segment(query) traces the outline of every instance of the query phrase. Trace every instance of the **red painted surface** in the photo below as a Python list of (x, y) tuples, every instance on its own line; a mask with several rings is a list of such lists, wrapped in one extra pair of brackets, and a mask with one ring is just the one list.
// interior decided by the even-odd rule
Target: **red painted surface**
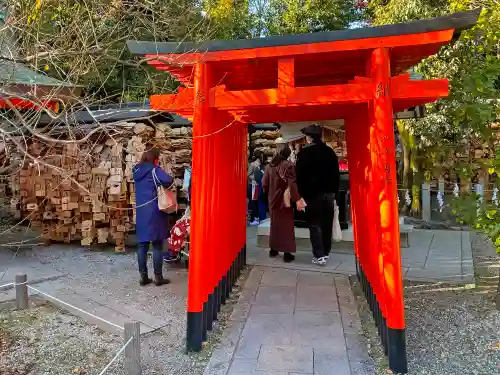
[[(343, 104), (348, 105), (360, 103), (367, 103), (374, 99), (372, 79), (362, 79), (357, 78), (354, 83), (335, 85), (300, 87), (295, 87), (283, 85), (277, 88), (254, 90), (228, 91), (225, 86), (219, 85), (211, 89), (208, 96), (209, 106), (217, 109), (230, 111), (239, 110), (255, 110), (264, 107), (268, 110), (266, 114), (259, 114), (258, 119), (253, 116), (248, 116), (253, 122), (306, 121), (312, 118), (316, 120), (323, 119), (341, 118), (345, 106), (339, 107), (331, 106), (335, 104)], [(418, 105), (429, 102), (448, 95), (448, 81), (444, 79), (434, 80), (409, 81), (407, 75), (393, 77), (391, 81), (392, 94), (395, 110), (400, 111)], [(152, 95), (150, 102), (153, 109), (182, 113), (188, 113), (192, 111), (194, 100), (194, 88), (181, 88), (178, 94), (162, 95)], [(328, 108), (317, 108), (312, 111), (319, 114), (321, 118), (307, 110), (303, 112), (302, 106), (327, 106)], [(286, 108), (286, 117), (282, 119), (279, 111)], [(297, 115), (293, 115), (294, 107), (298, 108)], [(261, 116), (268, 116), (268, 120)], [(280, 119), (272, 120), (277, 117)]]
[[(414, 65), (424, 57), (435, 54), (441, 46), (448, 43), (453, 35), (453, 29), (448, 30), (425, 33), (362, 39), (336, 41), (319, 43), (291, 45), (275, 47), (253, 48), (225, 51), (160, 55), (146, 55), (145, 58), (152, 59), (148, 63), (155, 67), (171, 65), (175, 66), (177, 74), (179, 65), (195, 65), (201, 62), (230, 62), (234, 66), (234, 60), (241, 60), (241, 64), (253, 65), (252, 59), (268, 59), (273, 62), (272, 58), (295, 56), (305, 56), (299, 62), (307, 63), (312, 60), (319, 61), (324, 61), (326, 56), (310, 56), (317, 54), (333, 54), (333, 57), (341, 58), (349, 52), (353, 55), (369, 55), (371, 50), (376, 47), (392, 48), (394, 57), (398, 62), (397, 66), (406, 66), (401, 72)], [(184, 75), (188, 80), (194, 75), (185, 70)], [(392, 71), (393, 75), (401, 73)], [(306, 70), (310, 71), (311, 64)], [(319, 68), (319, 63), (318, 65), (312, 67)]]
[[(54, 112), (59, 112), (59, 101), (43, 101), (38, 105), (32, 102), (17, 98), (10, 98), (11, 103), (18, 109), (30, 109), (41, 110), (41, 106)], [(0, 98), (0, 108), (4, 109), (8, 109), (10, 108), (6, 101)]]
[(379, 48), (373, 51), (371, 62), (370, 74), (372, 78), (374, 98), (369, 107), (370, 129), (371, 177), (371, 201), (368, 209), (373, 213), (375, 219), (371, 222), (378, 228), (374, 234), (377, 238), (377, 245), (370, 266), (378, 270), (377, 274), (379, 293), (382, 300), (383, 312), (389, 328), (404, 329), (404, 312), (401, 265), (399, 220), (397, 196), (396, 158), (392, 102), (391, 95), (392, 91), (390, 75), (390, 66), (389, 49)]
[(195, 88), (197, 100), (194, 106), (192, 173), (192, 208), (190, 262), (190, 271), (188, 275), (188, 312), (201, 312), (207, 296), (207, 280), (211, 277), (207, 261), (211, 257), (210, 246), (210, 220), (205, 219), (211, 216), (211, 202), (209, 192), (212, 185), (208, 161), (212, 159), (208, 149), (209, 138), (203, 136), (209, 133), (214, 125), (214, 110), (209, 108), (206, 99), (209, 89), (213, 84), (211, 68), (206, 64), (200, 64), (196, 67)]
[(151, 105), (154, 109), (171, 111), (193, 119), (193, 171), (191, 241), (188, 304), (188, 312), (201, 312), (207, 297), (226, 273), (246, 241), (247, 123), (257, 123), (345, 119), (346, 134), (356, 257), (366, 273), (389, 328), (404, 329), (404, 315), (397, 204), (393, 112), (433, 101), (448, 94), (448, 80), (410, 81), (406, 70), (450, 41), (454, 30), (446, 30), (421, 34), (265, 48), (158, 56), (148, 56), (151, 65), (170, 72), (185, 85), (177, 94), (151, 96)]

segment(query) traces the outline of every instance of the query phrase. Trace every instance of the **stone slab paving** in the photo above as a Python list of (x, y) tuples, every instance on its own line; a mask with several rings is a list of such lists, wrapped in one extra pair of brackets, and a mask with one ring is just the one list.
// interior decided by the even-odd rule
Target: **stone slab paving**
[(213, 354), (204, 375), (359, 375), (375, 374), (372, 360), (368, 357), (356, 304), (347, 277), (317, 271), (313, 272), (280, 268), (262, 267), (254, 267), (248, 277), (220, 344)]
[[(474, 283), (473, 263), (469, 232), (465, 231), (425, 230), (416, 229), (409, 234), (410, 248), (401, 248), (401, 256), (403, 276), (406, 280), (434, 282), (438, 281), (469, 284)], [(269, 258), (267, 249), (257, 247), (257, 232), (255, 228), (249, 228), (247, 245), (248, 253), (248, 263), (252, 265), (271, 267), (277, 267), (301, 271), (314, 270), (318, 267), (311, 264), (311, 247), (299, 247), (296, 256), (296, 261), (288, 264), (283, 263), (282, 257)], [(356, 271), (354, 252), (354, 244), (347, 242), (342, 242), (334, 245), (327, 265), (322, 268), (322, 272), (354, 275)]]

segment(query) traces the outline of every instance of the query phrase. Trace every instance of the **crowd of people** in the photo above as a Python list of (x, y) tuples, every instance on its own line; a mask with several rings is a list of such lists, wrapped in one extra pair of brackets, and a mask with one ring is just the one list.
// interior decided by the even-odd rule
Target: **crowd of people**
[[(339, 189), (339, 165), (335, 152), (322, 141), (322, 128), (316, 124), (301, 129), (306, 138), (306, 146), (296, 148), (293, 152), (284, 140), (278, 141), (277, 153), (271, 160), (264, 160), (263, 155), (256, 155), (250, 163), (248, 169), (248, 190), (251, 225), (257, 225), (269, 215), (271, 220), (269, 256), (276, 257), (282, 252), (285, 263), (295, 260), (296, 245), (294, 231), (294, 209), (304, 212), (309, 228), (313, 254), (312, 263), (320, 265), (326, 265), (331, 248), (333, 223), (335, 210), (335, 197)], [(164, 243), (170, 237), (169, 215), (159, 207), (158, 187), (167, 188), (172, 187), (173, 179), (159, 165), (160, 153), (158, 149), (152, 149), (145, 152), (133, 171), (136, 199), (136, 232), (138, 243), (138, 266), (141, 286), (153, 283), (158, 286), (168, 284), (170, 280), (163, 278)], [(148, 251), (152, 249), (154, 279), (149, 278), (147, 265)]]
[(294, 231), (294, 207), (299, 211), (304, 211), (309, 230), (313, 253), (312, 263), (319, 265), (326, 265), (331, 248), (335, 208), (335, 198), (338, 193), (340, 175), (338, 159), (334, 151), (322, 141), (322, 128), (317, 125), (311, 125), (301, 130), (306, 138), (306, 146), (298, 147), (293, 152), (285, 142), (278, 142), (277, 153), (267, 166), (263, 167), (261, 158), (257, 155), (252, 161), (248, 169), (249, 173), (249, 200), (251, 216), (251, 225), (258, 225), (260, 221), (267, 217), (267, 208), (271, 218), (270, 237), (270, 246), (269, 255), (276, 258), (281, 252), (285, 262), (291, 262), (295, 259), (296, 245)]

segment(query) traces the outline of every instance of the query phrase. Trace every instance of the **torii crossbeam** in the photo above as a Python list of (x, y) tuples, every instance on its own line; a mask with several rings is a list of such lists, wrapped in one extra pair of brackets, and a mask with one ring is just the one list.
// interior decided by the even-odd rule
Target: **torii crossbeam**
[(232, 41), (212, 41), (201, 44), (128, 41), (130, 52), (144, 56), (152, 66), (169, 72), (183, 84), (176, 95), (152, 95), (150, 103), (153, 108), (177, 113), (193, 119), (193, 162), (192, 217), (187, 316), (187, 344), (189, 350), (201, 350), (203, 341), (246, 261), (246, 233), (247, 127), (245, 123), (291, 122), (345, 119), (357, 272), (374, 316), (391, 369), (396, 373), (407, 373), (403, 292), (400, 252), (393, 113), (434, 101), (448, 95), (448, 81), (443, 79), (413, 81), (406, 72), (424, 58), (434, 54), (463, 30), (472, 27), (477, 21), (479, 10), (432, 19), (379, 27)]

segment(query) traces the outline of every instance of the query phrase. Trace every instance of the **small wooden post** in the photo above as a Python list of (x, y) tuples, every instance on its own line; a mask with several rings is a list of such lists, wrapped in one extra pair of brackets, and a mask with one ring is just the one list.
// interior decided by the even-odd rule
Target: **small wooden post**
[(126, 343), (132, 338), (133, 338), (131, 342), (126, 346), (124, 353), (125, 360), (124, 361), (124, 370), (126, 375), (141, 375), (140, 352), (140, 322), (130, 322), (124, 324), (124, 338)]
[(439, 191), (443, 196), (444, 199), (445, 189), (445, 182), (444, 177), (440, 176), (439, 179), (438, 185), (439, 187)]
[(479, 175), (478, 182), (476, 185), (475, 190), (476, 194), (480, 196), (482, 201), (484, 199), (485, 191), (485, 190), (487, 186), (487, 174), (485, 177), (485, 174), (481, 172)]
[(430, 183), (426, 180), (422, 185), (422, 219), (427, 222), (431, 220), (431, 200), (430, 187)]
[(28, 296), (27, 275), (25, 274), (19, 274), (15, 276), (16, 303), (17, 310), (18, 309), (28, 309), (29, 305), (28, 300)]

